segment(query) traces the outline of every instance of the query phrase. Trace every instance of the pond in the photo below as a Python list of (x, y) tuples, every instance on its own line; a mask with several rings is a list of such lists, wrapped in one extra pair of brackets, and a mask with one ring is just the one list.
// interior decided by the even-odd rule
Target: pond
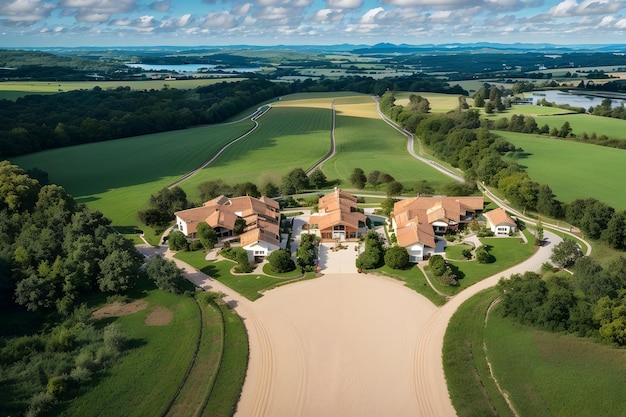
[[(214, 70), (218, 66), (207, 64), (182, 64), (178, 65), (172, 64), (152, 64), (130, 63), (126, 63), (126, 65), (132, 68), (139, 68), (146, 71), (169, 71), (181, 73), (197, 73), (201, 70)], [(219, 69), (228, 72), (253, 72), (260, 71), (260, 67), (236, 67), (234, 68), (221, 68)]]
[[(552, 90), (539, 90), (541, 91), (536, 91), (524, 93), (524, 98), (532, 98), (535, 105), (543, 99), (549, 102), (553, 102), (557, 104), (567, 104), (576, 107), (581, 107), (587, 110), (591, 107), (601, 105), (604, 98), (599, 96), (586, 94), (573, 90), (568, 91)], [(622, 105), (626, 105), (626, 99), (622, 98), (611, 98), (613, 108)]]

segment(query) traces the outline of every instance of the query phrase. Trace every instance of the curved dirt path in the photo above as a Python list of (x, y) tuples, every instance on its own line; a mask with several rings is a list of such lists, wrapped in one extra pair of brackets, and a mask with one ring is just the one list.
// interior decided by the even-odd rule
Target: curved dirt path
[(411, 156), (429, 165), (458, 182), (464, 183), (465, 179), (456, 173), (432, 160), (421, 156), (416, 153), (414, 149), (415, 138), (413, 134), (400, 127), (386, 116), (380, 109), (380, 105), (378, 97), (373, 97), (376, 103), (376, 110), (380, 118), (393, 128), (407, 137), (407, 150)]
[(332, 117), (331, 122), (330, 141), (331, 139), (331, 148), (328, 154), (315, 164), (305, 171), (306, 175), (310, 175), (315, 169), (319, 168), (336, 154), (336, 143), (335, 136), (336, 118), (335, 103), (334, 100), (331, 104)]
[(374, 275), (349, 273), (333, 274), (268, 291), (261, 299), (251, 302), (229, 288), (180, 261), (175, 260), (190, 281), (208, 290), (223, 292), (225, 301), (235, 309), (243, 319), (249, 335), (250, 359), (246, 378), (236, 415), (240, 417), (323, 416), (362, 417), (388, 415), (393, 416), (448, 417), (457, 415), (449, 398), (441, 360), (443, 340), (449, 320), (462, 303), (481, 290), (495, 285), (501, 277), (538, 269), (549, 257), (552, 247), (561, 238), (546, 230), (547, 243), (525, 262), (475, 284), (452, 298), (441, 308), (436, 307), (424, 297), (405, 287), (398, 281)]

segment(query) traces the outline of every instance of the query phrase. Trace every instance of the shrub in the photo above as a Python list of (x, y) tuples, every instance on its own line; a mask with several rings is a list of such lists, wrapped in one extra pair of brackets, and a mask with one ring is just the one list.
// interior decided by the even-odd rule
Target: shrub
[(458, 282), (455, 275), (451, 273), (451, 271), (450, 270), (446, 270), (441, 276), (437, 276), (437, 280), (441, 285), (448, 286), (457, 286)]
[(476, 258), (480, 264), (486, 264), (495, 262), (495, 257), (489, 253), (487, 249), (483, 246), (480, 246), (480, 247), (476, 249)]
[(472, 253), (471, 249), (465, 249), (462, 251), (462, 255), (467, 259), (472, 259)]
[(435, 276), (440, 277), (446, 272), (447, 268), (447, 264), (444, 258), (440, 255), (432, 255), (429, 260), (429, 266), (430, 270)]
[(205, 247), (201, 241), (199, 240), (192, 240), (189, 246), (189, 250), (192, 251), (196, 251), (204, 249)]
[(393, 246), (387, 250), (384, 256), (384, 260), (386, 265), (393, 269), (404, 269), (408, 265), (409, 261), (409, 256), (407, 251), (404, 247), (398, 246)]
[(477, 234), (478, 237), (492, 237), (494, 236), (494, 232), (489, 229), (485, 228), (482, 228)]
[(172, 231), (168, 236), (168, 246), (170, 250), (177, 251), (185, 251), (189, 249), (189, 243), (185, 235), (180, 231)]
[(28, 409), (25, 415), (27, 417), (36, 417), (40, 415), (44, 411), (50, 407), (54, 402), (54, 397), (47, 392), (40, 392), (33, 395), (30, 400)]
[(105, 346), (115, 352), (120, 352), (123, 348), (125, 344), (127, 339), (120, 325), (113, 322), (104, 328), (103, 337)]
[(146, 268), (145, 270), (148, 277), (154, 281), (158, 288), (167, 292), (176, 293), (182, 293), (185, 280), (181, 272), (173, 261), (170, 261), (158, 255), (146, 261)]
[(294, 262), (291, 258), (291, 254), (285, 250), (275, 250), (269, 255), (267, 259), (273, 271), (280, 273), (288, 272), (294, 270), (296, 266)]
[(69, 379), (65, 374), (60, 376), (54, 376), (49, 379), (47, 385), (46, 392), (53, 398), (60, 398), (67, 392)]

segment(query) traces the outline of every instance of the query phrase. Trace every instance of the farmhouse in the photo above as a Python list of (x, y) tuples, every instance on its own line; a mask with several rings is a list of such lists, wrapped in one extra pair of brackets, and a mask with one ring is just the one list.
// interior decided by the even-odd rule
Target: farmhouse
[(419, 196), (414, 198), (402, 200), (394, 204), (394, 212), (392, 223), (398, 244), (406, 248), (411, 262), (419, 262), (429, 255), (435, 252), (437, 247), (438, 235), (442, 235), (451, 230), (458, 230), (461, 225), (474, 219), (477, 212), (482, 211), (484, 204), (483, 197), (429, 197)]
[(486, 218), (488, 226), (492, 232), (497, 235), (506, 235), (516, 232), (516, 222), (509, 216), (508, 216), (503, 208), (499, 208), (494, 210), (484, 213), (484, 217)]
[(320, 198), (318, 204), (318, 212), (311, 215), (308, 224), (308, 228), (311, 233), (317, 229), (323, 241), (338, 240), (343, 241), (357, 239), (366, 232), (366, 216), (358, 209), (356, 197), (337, 188), (333, 192)]
[(276, 201), (266, 197), (257, 198), (246, 196), (229, 198), (222, 195), (212, 200), (206, 202), (200, 207), (176, 212), (176, 222), (180, 231), (189, 237), (195, 237), (197, 226), (200, 222), (206, 222), (215, 230), (220, 238), (227, 238), (236, 235), (237, 229), (242, 228), (239, 235), (241, 247), (247, 250), (249, 259), (258, 261), (269, 255), (272, 251), (280, 248), (279, 224), (280, 220), (279, 205)]

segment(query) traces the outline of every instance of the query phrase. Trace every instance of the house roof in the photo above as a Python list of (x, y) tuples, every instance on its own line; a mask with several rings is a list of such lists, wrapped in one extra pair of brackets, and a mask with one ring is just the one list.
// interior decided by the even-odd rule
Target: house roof
[(418, 243), (419, 243), (432, 248), (436, 247), (435, 235), (432, 227), (428, 224), (410, 223), (397, 230), (396, 237), (399, 245), (405, 247)]
[(400, 200), (394, 204), (394, 221), (397, 240), (401, 246), (408, 246), (419, 242), (430, 247), (435, 247), (435, 239), (432, 224), (438, 222), (444, 222), (449, 225), (461, 222), (466, 215), (483, 209), (484, 203), (483, 197), (429, 197), (419, 196), (414, 198)]
[(198, 223), (204, 221), (214, 228), (218, 227), (233, 230), (237, 219), (242, 217), (249, 226), (245, 229), (245, 233), (252, 232), (256, 229), (263, 229), (262, 233), (255, 235), (261, 240), (268, 239), (269, 243), (276, 244), (279, 228), (278, 221), (280, 216), (278, 212), (279, 206), (277, 202), (267, 197), (256, 198), (248, 196), (230, 198), (222, 195), (204, 203), (201, 207), (175, 212), (176, 216), (187, 224), (188, 235), (196, 232)]
[(502, 208), (498, 208), (485, 213), (484, 212), (484, 216), (488, 218), (488, 219), (494, 226), (503, 225), (508, 225), (515, 226), (516, 222), (512, 218), (506, 214), (506, 211)]
[(338, 225), (343, 225), (357, 230), (360, 222), (366, 222), (366, 216), (357, 210), (357, 198), (354, 196), (337, 188), (334, 191), (320, 198), (318, 202), (318, 206), (319, 212), (311, 216), (309, 220), (309, 224), (317, 224), (320, 231)]

